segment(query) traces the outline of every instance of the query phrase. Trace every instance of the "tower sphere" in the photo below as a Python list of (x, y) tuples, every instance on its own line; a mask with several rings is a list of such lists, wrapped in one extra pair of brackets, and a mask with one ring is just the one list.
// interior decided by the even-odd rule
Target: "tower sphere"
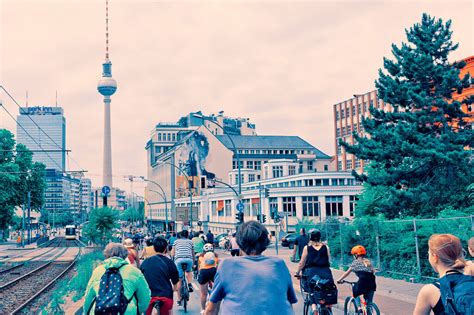
[(99, 81), (97, 87), (99, 93), (104, 96), (110, 96), (114, 94), (117, 89), (117, 84), (115, 80), (111, 77), (102, 77)]

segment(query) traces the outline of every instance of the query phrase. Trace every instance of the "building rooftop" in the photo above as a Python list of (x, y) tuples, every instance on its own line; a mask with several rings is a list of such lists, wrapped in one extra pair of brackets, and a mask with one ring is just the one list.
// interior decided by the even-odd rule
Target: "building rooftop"
[(312, 150), (316, 154), (316, 158), (332, 158), (313, 146), (298, 136), (254, 136), (224, 135), (216, 135), (217, 139), (221, 142), (228, 148), (232, 150), (233, 148), (231, 141), (230, 142), (229, 136), (231, 137), (237, 149), (284, 149), (307, 150)]

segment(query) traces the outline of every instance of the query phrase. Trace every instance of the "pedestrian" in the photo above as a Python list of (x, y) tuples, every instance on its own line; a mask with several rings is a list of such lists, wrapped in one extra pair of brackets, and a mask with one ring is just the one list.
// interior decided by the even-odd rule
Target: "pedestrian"
[[(467, 264), (465, 274), (470, 274), (468, 275), (474, 276), (474, 262), (471, 260), (467, 260), (466, 262)], [(471, 257), (474, 257), (474, 237), (471, 237), (468, 242), (468, 251)]]
[(148, 308), (146, 312), (147, 315), (152, 315), (153, 304), (159, 300), (163, 303), (160, 307), (160, 314), (170, 314), (173, 307), (173, 291), (177, 290), (177, 285), (179, 281), (179, 276), (177, 268), (173, 261), (166, 256), (167, 246), (167, 240), (161, 237), (154, 238), (153, 244), (154, 250), (157, 254), (145, 260), (142, 264), (140, 268), (151, 290), (151, 300)]
[(17, 247), (21, 247), (22, 243), (22, 239), (21, 235), (18, 235), (17, 240), (16, 238), (16, 243)]
[(429, 315), (432, 311), (435, 315), (442, 314), (474, 314), (474, 277), (469, 275), (463, 275), (464, 268), (466, 267), (466, 263), (461, 242), (456, 236), (449, 234), (434, 234), (429, 238), (428, 245), (428, 261), (434, 270), (439, 276), (439, 280), (422, 287), (418, 295), (413, 315)]
[(131, 265), (136, 267), (139, 268), (139, 259), (137, 250), (135, 249), (135, 245), (132, 239), (125, 239), (124, 243), (123, 245), (127, 248), (128, 252), (128, 257), (126, 258), (127, 260)]
[(208, 232), (206, 236), (208, 244), (209, 243), (214, 244), (214, 235), (211, 230), (208, 230)]
[(261, 224), (255, 221), (249, 221), (242, 224), (239, 228), (236, 235), (238, 245), (245, 256), (223, 260), (220, 264), (216, 274), (212, 293), (205, 314), (214, 315), (218, 313), (220, 308), (221, 314), (277, 314), (281, 315), (294, 314), (291, 304), (298, 303), (293, 286), (291, 276), (285, 262), (281, 259), (262, 255), (269, 244), (267, 229)]
[(169, 246), (168, 244), (168, 251), (171, 251), (173, 245), (177, 238), (177, 236), (176, 232), (173, 232), (171, 235), (171, 236), (168, 242)]
[[(86, 288), (85, 299), (83, 310), (84, 315), (95, 314), (95, 309), (100, 307), (106, 312), (107, 310), (105, 305), (116, 297), (120, 298), (121, 293), (121, 289), (108, 284), (107, 279), (115, 280), (115, 283), (122, 283), (123, 293), (126, 303), (123, 308), (124, 312), (119, 313), (126, 315), (132, 315), (144, 313), (149, 305), (150, 297), (150, 290), (144, 277), (140, 270), (131, 266), (126, 260), (129, 251), (123, 245), (116, 243), (109, 243), (104, 250), (105, 261), (94, 270)], [(117, 314), (120, 312), (109, 310), (109, 313)]]
[[(296, 238), (293, 253), (292, 261), (295, 262), (299, 261), (301, 259), (303, 252), (304, 247), (309, 244), (309, 238), (306, 232), (305, 228), (301, 228), (300, 231), (300, 235)], [(298, 255), (298, 256), (295, 255), (299, 254)]]
[(154, 250), (153, 239), (149, 238), (145, 241), (146, 245), (146, 246), (141, 253), (140, 258), (142, 260), (144, 260), (153, 256), (157, 254), (158, 253)]
[[(171, 255), (174, 259), (174, 261), (178, 270), (180, 280), (178, 284), (178, 302), (177, 300), (178, 305), (181, 305), (181, 295), (180, 290), (182, 283), (182, 277), (186, 276), (189, 288), (189, 292), (193, 292), (192, 281), (192, 269), (194, 256), (193, 243), (192, 241), (188, 239), (189, 235), (188, 230), (184, 230), (180, 233), (180, 237), (175, 241), (172, 248)], [(186, 269), (183, 270), (182, 264), (186, 264)]]
[(240, 254), (240, 250), (239, 246), (237, 242), (236, 235), (236, 233), (233, 233), (230, 239), (231, 250), (230, 252), (232, 257), (239, 256)]

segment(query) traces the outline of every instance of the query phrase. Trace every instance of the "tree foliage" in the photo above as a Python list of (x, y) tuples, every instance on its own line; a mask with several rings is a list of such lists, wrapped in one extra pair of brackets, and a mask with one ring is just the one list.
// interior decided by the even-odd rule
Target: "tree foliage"
[(108, 207), (104, 207), (91, 210), (88, 223), (84, 227), (84, 232), (85, 236), (89, 238), (93, 242), (97, 244), (105, 245), (108, 241), (113, 239), (114, 228), (116, 230), (119, 226), (119, 211)]
[[(472, 151), (465, 149), (474, 145), (474, 132), (465, 120), (467, 115), (461, 110), (461, 102), (453, 100), (453, 93), (460, 93), (469, 86), (469, 75), (459, 79), (460, 69), (464, 66), (464, 62), (449, 63), (447, 56), (459, 46), (451, 41), (451, 21), (444, 22), (440, 19), (435, 19), (424, 13), (421, 21), (406, 31), (407, 41), (400, 46), (392, 45), (393, 61), (384, 57), (384, 70), (379, 69), (379, 78), (376, 83), (379, 98), (393, 106), (393, 110), (385, 111), (370, 107), (371, 118), (362, 120), (363, 125), (368, 137), (354, 136), (357, 142), (353, 145), (341, 141), (347, 152), (356, 155), (358, 159), (370, 160), (370, 165), (365, 174), (353, 174), (359, 179), (365, 182), (365, 189), (360, 202), (368, 214), (382, 213), (388, 218), (407, 216), (432, 217), (450, 205), (460, 210), (469, 206), (468, 185), (474, 182)], [(462, 103), (469, 104), (474, 101), (474, 97), (463, 99)]]
[(140, 202), (137, 207), (130, 207), (126, 209), (120, 214), (120, 218), (122, 221), (135, 222), (143, 222), (145, 218), (144, 209), (144, 203)]
[(46, 188), (44, 177), (45, 168), (44, 164), (32, 161), (32, 152), (28, 148), (21, 144), (15, 145), (15, 140), (13, 134), (9, 131), (5, 129), (0, 129), (0, 225), (0, 229), (6, 229), (13, 219), (14, 211), (16, 207), (27, 207), (27, 198), (28, 190), (31, 194), (30, 205), (32, 210), (39, 210), (44, 203), (44, 191)]

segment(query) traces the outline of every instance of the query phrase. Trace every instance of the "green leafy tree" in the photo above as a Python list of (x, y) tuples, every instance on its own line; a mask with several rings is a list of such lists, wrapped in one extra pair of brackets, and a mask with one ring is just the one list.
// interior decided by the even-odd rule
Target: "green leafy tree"
[[(363, 120), (363, 126), (370, 137), (362, 137), (355, 135), (356, 144), (352, 145), (341, 141), (347, 152), (354, 154), (360, 159), (369, 160), (371, 165), (365, 174), (353, 174), (366, 183), (364, 194), (376, 195), (380, 197), (369, 209), (374, 213), (376, 208), (390, 218), (402, 216), (416, 216), (433, 217), (442, 210), (450, 206), (461, 209), (469, 206), (468, 190), (465, 188), (474, 181), (473, 161), (470, 159), (472, 152), (465, 148), (474, 146), (474, 132), (465, 120), (466, 114), (461, 111), (461, 102), (453, 100), (453, 93), (460, 93), (469, 86), (469, 75), (459, 79), (460, 69), (464, 66), (464, 62), (448, 63), (448, 55), (459, 46), (451, 41), (451, 21), (445, 22), (423, 13), (421, 22), (406, 30), (407, 42), (400, 46), (392, 45), (393, 61), (384, 57), (384, 70), (379, 70), (379, 78), (376, 82), (379, 98), (393, 106), (393, 111), (385, 111), (370, 107), (372, 118)], [(472, 96), (463, 100), (463, 104), (471, 104), (474, 100)]]
[(143, 222), (145, 217), (144, 214), (144, 203), (140, 202), (137, 207), (130, 207), (126, 209), (120, 214), (120, 218), (122, 221), (135, 222)]
[(84, 230), (85, 236), (89, 238), (93, 242), (97, 244), (105, 245), (108, 241), (113, 239), (114, 228), (115, 229), (119, 227), (118, 219), (119, 221), (119, 211), (108, 207), (104, 207), (102, 208), (96, 208), (92, 210), (89, 215), (89, 222), (85, 225)]
[(12, 223), (14, 216), (14, 211), (16, 207), (25, 207), (27, 203), (27, 194), (29, 190), (31, 194), (30, 206), (32, 210), (39, 210), (42, 206), (44, 202), (44, 191), (46, 187), (44, 179), (44, 165), (41, 163), (36, 163), (32, 161), (32, 153), (22, 144), (15, 145), (15, 140), (13, 134), (9, 131), (5, 129), (0, 129), (0, 225), (0, 229), (4, 230)]

